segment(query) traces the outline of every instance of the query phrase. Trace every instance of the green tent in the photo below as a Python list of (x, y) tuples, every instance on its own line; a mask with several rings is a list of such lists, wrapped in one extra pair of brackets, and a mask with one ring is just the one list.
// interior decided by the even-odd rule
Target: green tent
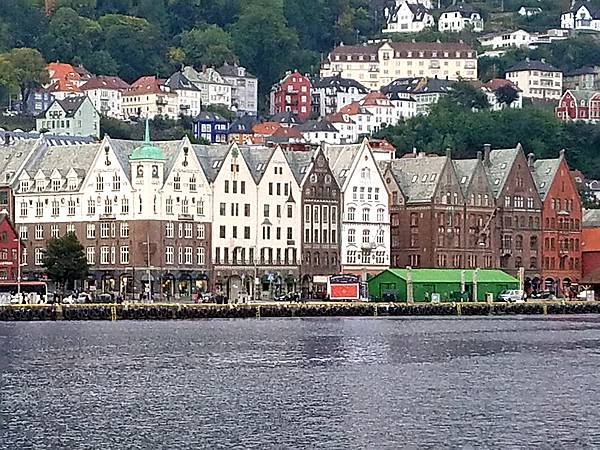
[[(415, 302), (430, 301), (437, 296), (440, 301), (459, 301), (463, 299), (472, 298), (474, 269), (411, 269), (413, 285), (413, 298)], [(388, 269), (368, 280), (369, 292), (372, 299), (379, 301), (407, 301), (407, 285), (408, 269)], [(477, 274), (477, 301), (485, 301), (487, 293), (492, 293), (494, 301), (500, 292), (507, 289), (519, 289), (519, 280), (500, 270), (488, 270), (478, 269)], [(465, 294), (461, 296), (461, 276), (464, 272)]]

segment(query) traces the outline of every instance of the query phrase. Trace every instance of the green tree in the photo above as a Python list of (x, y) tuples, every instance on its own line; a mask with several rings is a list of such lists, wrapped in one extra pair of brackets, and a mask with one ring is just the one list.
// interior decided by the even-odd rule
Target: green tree
[(49, 241), (43, 257), (42, 263), (48, 277), (64, 290), (68, 283), (83, 279), (89, 273), (89, 268), (84, 251), (84, 248), (77, 238), (74, 232), (70, 232), (59, 238), (54, 238)]
[(32, 90), (48, 82), (48, 74), (46, 68), (46, 62), (38, 50), (29, 48), (17, 48), (10, 51), (5, 57), (7, 60), (5, 67), (12, 70), (10, 74), (5, 76), (18, 86), (23, 106), (23, 113), (28, 114), (27, 108), (28, 100)]
[(198, 67), (203, 65), (219, 67), (225, 62), (232, 63), (237, 61), (233, 49), (233, 42), (231, 35), (216, 25), (212, 25), (204, 28), (195, 28), (182, 34), (181, 40), (186, 62), (191, 65)]
[(57, 0), (55, 7), (55, 11), (57, 11), (61, 8), (67, 8), (75, 10), (78, 14), (83, 16), (92, 17), (95, 15), (97, 7), (97, 0)]
[(506, 84), (501, 86), (494, 92), (497, 102), (502, 105), (509, 106), (515, 101), (516, 101), (519, 95), (518, 91), (514, 87), (509, 84)]
[(469, 109), (478, 110), (486, 109), (490, 107), (486, 94), (469, 82), (461, 81), (452, 85), (452, 89), (448, 96), (448, 99), (458, 105)]

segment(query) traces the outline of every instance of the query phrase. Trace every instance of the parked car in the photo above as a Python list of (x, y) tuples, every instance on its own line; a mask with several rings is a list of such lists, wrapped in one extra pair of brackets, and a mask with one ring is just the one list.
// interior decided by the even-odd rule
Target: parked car
[(519, 290), (503, 290), (498, 296), (498, 301), (505, 302), (523, 302), (524, 300), (524, 295), (523, 291)]
[(530, 295), (531, 300), (556, 300), (556, 296), (553, 292), (549, 291), (541, 291), (539, 292), (535, 292)]

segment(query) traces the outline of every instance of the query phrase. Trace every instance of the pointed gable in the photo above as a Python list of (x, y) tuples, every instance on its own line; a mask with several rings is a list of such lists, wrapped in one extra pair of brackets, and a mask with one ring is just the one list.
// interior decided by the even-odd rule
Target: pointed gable
[(500, 197), (503, 191), (513, 165), (519, 154), (523, 152), (521, 145), (517, 144), (516, 148), (508, 149), (502, 149), (490, 150), (488, 159), (487, 155), (484, 159), (484, 165), (486, 173), (488, 176), (489, 182), (496, 199)]
[(389, 170), (396, 181), (406, 199), (406, 203), (426, 203), (432, 201), (437, 191), (449, 158), (442, 156), (419, 156), (416, 158), (405, 158), (389, 161)]

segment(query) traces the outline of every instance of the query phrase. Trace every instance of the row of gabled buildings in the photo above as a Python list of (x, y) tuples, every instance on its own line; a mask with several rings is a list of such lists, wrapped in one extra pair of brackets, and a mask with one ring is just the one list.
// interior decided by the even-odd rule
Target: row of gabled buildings
[[(21, 256), (23, 278), (32, 279), (43, 277), (42, 256), (49, 240), (75, 231), (85, 250), (92, 271), (84, 287), (130, 295), (147, 292), (168, 297), (188, 297), (206, 291), (222, 292), (232, 300), (240, 297), (269, 298), (285, 291), (301, 291), (306, 295), (324, 295), (328, 275), (347, 272), (365, 278), (388, 267), (500, 268), (514, 275), (524, 270), (526, 289), (562, 291), (579, 282), (581, 270), (581, 203), (562, 151), (557, 159), (536, 161), (519, 147), (493, 151), (488, 145), (475, 159), (465, 160), (411, 153), (399, 159), (368, 144), (317, 146), (305, 151), (291, 151), (278, 146), (193, 145), (187, 140), (152, 143), (148, 133), (143, 143), (105, 138), (99, 143), (69, 145), (65, 142), (50, 142), (45, 135), (36, 140), (7, 141), (0, 149), (0, 204), (15, 231), (0, 242), (1, 278), (14, 279), (17, 253)], [(20, 237), (23, 248), (13, 253)]]

